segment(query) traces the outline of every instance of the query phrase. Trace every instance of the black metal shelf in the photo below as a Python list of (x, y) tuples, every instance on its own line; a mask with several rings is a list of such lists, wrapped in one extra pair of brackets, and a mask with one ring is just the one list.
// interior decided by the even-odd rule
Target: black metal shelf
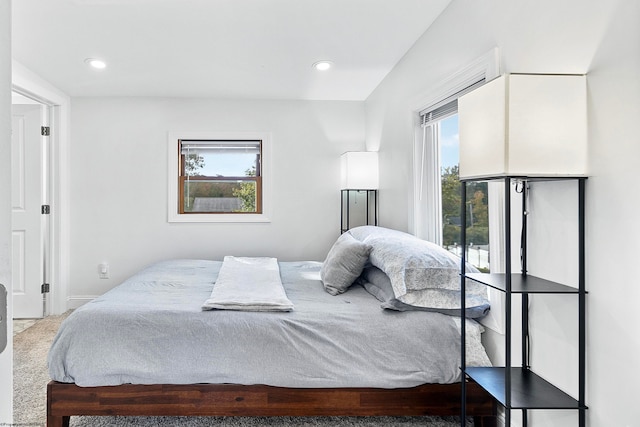
[[(363, 225), (378, 225), (378, 190), (364, 189), (341, 189), (341, 221), (340, 232), (341, 234), (347, 231), (354, 226)], [(364, 220), (360, 223), (354, 225), (350, 224), (351, 220), (351, 200), (352, 192), (354, 197), (361, 193), (365, 193), (364, 212), (360, 212)]]
[[(461, 180), (461, 245), (466, 248), (466, 182), (504, 179), (505, 208), (504, 212), (505, 258), (505, 273), (465, 273), (466, 254), (463, 250), (461, 268), (461, 318), (465, 318), (465, 295), (467, 279), (477, 282), (505, 293), (505, 358), (504, 367), (466, 367), (466, 335), (465, 322), (461, 322), (461, 367), (463, 375), (476, 382), (505, 408), (505, 425), (511, 426), (511, 410), (522, 410), (522, 426), (527, 427), (527, 410), (544, 409), (567, 409), (578, 410), (578, 426), (586, 427), (585, 379), (586, 375), (586, 341), (585, 236), (585, 189), (586, 177), (553, 176), (537, 177), (496, 176)], [(527, 220), (526, 195), (528, 181), (558, 181), (563, 180), (578, 180), (578, 267), (577, 288), (527, 274)], [(530, 294), (569, 294), (577, 296), (578, 316), (578, 360), (576, 366), (578, 374), (577, 400), (533, 372), (528, 365), (529, 355), (529, 322), (528, 303)], [(521, 273), (514, 273), (511, 263), (511, 180), (523, 181), (522, 194)], [(521, 295), (521, 353), (522, 367), (512, 366), (512, 294)], [(466, 415), (466, 386), (462, 380), (462, 409), (461, 426)]]
[(552, 384), (542, 378), (527, 368), (510, 367), (511, 376), (510, 380), (511, 384), (510, 402), (507, 402), (505, 391), (505, 383), (506, 371), (504, 367), (469, 367), (463, 372), (493, 396), (503, 407), (511, 409), (545, 409), (549, 410), (560, 409), (587, 409), (580, 405), (578, 401)]
[[(510, 292), (521, 294), (526, 293), (531, 294), (535, 293), (540, 294), (578, 294), (580, 290), (576, 288), (533, 276), (513, 273), (511, 276), (511, 288)], [(503, 292), (507, 292), (507, 278), (506, 274), (500, 273), (466, 273), (464, 277), (493, 288)]]

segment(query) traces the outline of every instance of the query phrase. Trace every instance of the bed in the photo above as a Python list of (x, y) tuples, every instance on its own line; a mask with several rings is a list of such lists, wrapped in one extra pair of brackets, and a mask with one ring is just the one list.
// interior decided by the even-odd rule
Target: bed
[[(49, 353), (49, 371), (52, 379), (47, 388), (47, 426), (65, 426), (73, 415), (208, 415), (213, 416), (460, 415), (460, 318), (450, 314), (451, 307), (420, 307), (415, 296), (404, 298), (393, 290), (396, 273), (380, 256), (374, 236), (382, 235), (386, 251), (390, 240), (386, 230), (375, 227), (340, 236), (324, 263), (310, 261), (277, 262), (283, 287), (294, 308), (290, 311), (272, 312), (233, 310), (203, 310), (224, 263), (210, 260), (168, 260), (151, 265), (102, 296), (74, 311), (62, 324)], [(493, 425), (496, 409), (494, 401), (473, 383), (467, 385), (467, 414), (473, 416), (477, 426)], [(467, 324), (467, 360), (470, 365), (488, 366), (489, 361), (480, 342), (481, 327), (471, 319)], [(469, 310), (486, 311), (484, 305), (470, 301)], [(401, 240), (401, 247), (417, 250)], [(381, 292), (380, 277), (388, 293)]]

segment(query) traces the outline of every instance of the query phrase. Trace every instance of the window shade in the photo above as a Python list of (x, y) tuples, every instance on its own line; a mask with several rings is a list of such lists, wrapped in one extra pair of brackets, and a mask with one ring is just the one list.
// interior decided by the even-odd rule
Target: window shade
[(463, 95), (481, 86), (485, 83), (485, 78), (481, 78), (481, 79), (467, 86), (451, 95), (439, 102), (419, 112), (422, 127), (427, 126), (444, 119), (457, 113), (458, 105), (458, 98)]
[(181, 148), (182, 154), (203, 154), (209, 152), (214, 152), (220, 154), (240, 153), (247, 154), (260, 154), (260, 141), (244, 141), (240, 142), (234, 141), (199, 141), (181, 140)]

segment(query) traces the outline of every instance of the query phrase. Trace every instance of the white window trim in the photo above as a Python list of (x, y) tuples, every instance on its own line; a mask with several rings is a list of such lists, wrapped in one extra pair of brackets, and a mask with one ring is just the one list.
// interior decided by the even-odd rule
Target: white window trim
[[(169, 132), (167, 144), (168, 172), (168, 206), (168, 222), (173, 223), (263, 223), (270, 222), (272, 194), (271, 177), (271, 134), (267, 132)], [(262, 163), (261, 167), (262, 185), (262, 214), (257, 214), (180, 214), (178, 210), (178, 199), (179, 195), (178, 188), (179, 161), (178, 156), (178, 141), (183, 139), (218, 140), (262, 140)]]
[[(414, 235), (432, 240), (437, 243), (437, 236), (441, 236), (440, 206), (434, 203), (434, 208), (438, 209), (437, 214), (432, 214), (428, 217), (439, 217), (426, 226), (426, 230), (420, 229), (416, 217), (425, 214), (417, 201), (420, 196), (420, 185), (415, 178), (421, 175), (423, 157), (430, 148), (419, 149), (423, 143), (423, 129), (420, 122), (420, 111), (436, 106), (482, 78), (487, 82), (500, 76), (500, 60), (498, 48), (494, 48), (445, 80), (436, 85), (426, 92), (414, 106), (414, 133), (413, 166), (414, 176), (411, 181), (410, 198), (412, 205), (409, 211), (413, 214), (409, 219), (409, 227)], [(495, 213), (491, 218), (489, 239), (492, 250), (490, 265), (491, 270), (496, 272), (504, 271), (504, 257), (492, 254), (502, 254), (504, 250), (503, 215), (504, 196), (502, 191), (489, 185), (489, 211)], [(488, 287), (488, 294), (492, 309), (481, 321), (484, 326), (501, 334), (505, 332), (504, 306), (505, 302), (503, 293)], [(431, 187), (440, 181), (439, 169), (433, 178), (427, 180), (427, 184)], [(439, 155), (435, 150), (431, 149), (431, 158)]]

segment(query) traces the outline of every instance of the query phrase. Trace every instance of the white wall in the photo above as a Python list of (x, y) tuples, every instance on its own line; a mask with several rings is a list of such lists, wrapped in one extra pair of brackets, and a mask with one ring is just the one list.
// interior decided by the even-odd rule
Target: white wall
[[(640, 200), (633, 191), (640, 150), (638, 142), (640, 109), (640, 3), (634, 0), (595, 0), (489, 1), (455, 0), (366, 101), (368, 149), (380, 149), (381, 225), (406, 230), (410, 225), (409, 192), (413, 132), (412, 114), (419, 104), (442, 81), (462, 67), (496, 46), (501, 50), (502, 72), (559, 73), (588, 73), (590, 153), (590, 176), (587, 187), (587, 286), (588, 292), (587, 380), (588, 426), (637, 426), (640, 412), (634, 387), (640, 380), (640, 375), (634, 368), (640, 346), (640, 336), (634, 326), (640, 289), (629, 274), (640, 258), (638, 245)], [(575, 371), (570, 360), (575, 353), (576, 331), (569, 325), (575, 317), (574, 301), (561, 296), (557, 301), (542, 297), (532, 302), (531, 312), (534, 340), (532, 359), (545, 376), (564, 385), (576, 384)], [(575, 200), (575, 191), (564, 184), (544, 191), (538, 189), (533, 196), (536, 206), (558, 206), (554, 217), (541, 219), (535, 234), (576, 226), (570, 218), (571, 200)], [(547, 265), (535, 256), (529, 272), (555, 279), (572, 276), (573, 256), (565, 263)], [(575, 426), (577, 418), (573, 412), (535, 413), (530, 426)], [(535, 243), (529, 253), (545, 252), (544, 244)], [(573, 244), (555, 239), (557, 249), (567, 244), (571, 253)], [(501, 342), (499, 338), (488, 346), (493, 348)], [(571, 240), (571, 231), (565, 238)]]
[[(11, 59), (10, 32), (11, 2), (3, 1), (0, 4), (0, 283), (4, 285), (9, 293), (8, 302), (9, 313), (6, 319), (2, 319), (3, 323), (12, 318), (11, 279), (11, 167), (10, 159), (11, 139)], [(13, 379), (12, 323), (8, 322), (8, 346), (0, 356), (0, 396), (0, 424), (12, 424), (12, 398)]]
[[(149, 263), (168, 258), (200, 258), (221, 260), (224, 255), (256, 255), (275, 256), (284, 261), (305, 259), (322, 261), (331, 245), (339, 235), (340, 219), (340, 154), (345, 151), (364, 150), (364, 102), (270, 101), (145, 98), (73, 98), (72, 103), (72, 129), (70, 167), (71, 180), (70, 193), (70, 307), (83, 303), (87, 297), (101, 294)], [(238, 224), (188, 224), (167, 222), (167, 135), (168, 131), (251, 131), (270, 132), (272, 136), (272, 214), (270, 223)], [(97, 267), (100, 262), (109, 262), (111, 279), (98, 280)]]

